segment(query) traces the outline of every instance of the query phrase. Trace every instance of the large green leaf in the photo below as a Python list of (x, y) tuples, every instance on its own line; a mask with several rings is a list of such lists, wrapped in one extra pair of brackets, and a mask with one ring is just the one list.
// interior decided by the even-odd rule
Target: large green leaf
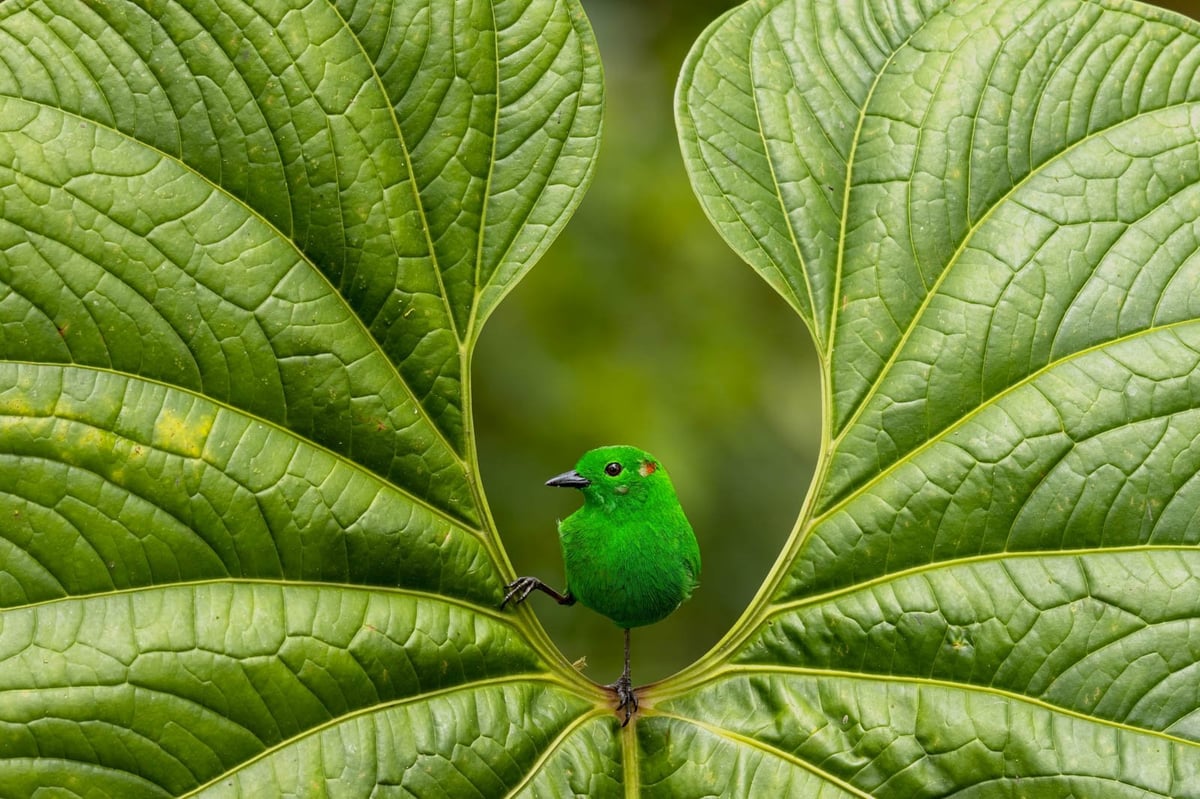
[(0, 794), (98, 796), (367, 794), (396, 787), (419, 793), (473, 783), (485, 794), (579, 790), (615, 783), (616, 756), (603, 730), (615, 723), (602, 693), (564, 664), (530, 616), (496, 609), (509, 569), (483, 504), (469, 416), (469, 356), (486, 316), (561, 230), (591, 177), (599, 132), (603, 83), (594, 38), (575, 0), (330, 2), (4, 0), (0, 5), (0, 605)]
[(784, 552), (751, 608), (711, 655), (666, 686), (638, 731), (647, 793), (854, 796), (1200, 796), (1200, 302), (1200, 26), (1143, 5), (1120, 2), (837, 2), (774, 0), (744, 4), (708, 28), (684, 68), (677, 100), (681, 142), (697, 195), (722, 235), (801, 315), (812, 331), (823, 365), (825, 449), (806, 506)]
[(931, 3), (752, 2), (729, 13), (702, 36), (685, 68), (679, 96), (680, 136), (698, 194), (719, 230), (809, 323), (823, 363), (826, 444), (803, 514), (758, 598), (715, 651), (678, 676), (642, 691), (642, 713), (622, 731), (608, 695), (574, 672), (525, 609), (496, 609), (509, 569), (480, 488), (470, 413), (470, 355), (484, 320), (564, 225), (590, 178), (599, 132), (601, 75), (591, 31), (574, 1), (338, 2), (0, 0), (0, 794), (98, 796), (447, 795), (1200, 796), (1200, 337), (1200, 78), (1200, 27), (1141, 6), (1111, 2)]

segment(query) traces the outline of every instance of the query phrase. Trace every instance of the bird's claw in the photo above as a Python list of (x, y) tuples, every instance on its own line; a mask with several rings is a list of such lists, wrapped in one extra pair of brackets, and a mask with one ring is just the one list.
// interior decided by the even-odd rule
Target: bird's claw
[(615, 692), (619, 701), (616, 709), (619, 714), (622, 710), (626, 711), (621, 727), (627, 726), (633, 714), (637, 712), (639, 706), (637, 697), (632, 686), (630, 675), (625, 672), (616, 682), (605, 687)]
[(541, 585), (541, 581), (534, 577), (528, 576), (518, 578), (506, 586), (506, 593), (499, 609), (504, 609), (510, 600), (515, 604), (519, 604), (525, 600), (531, 593)]

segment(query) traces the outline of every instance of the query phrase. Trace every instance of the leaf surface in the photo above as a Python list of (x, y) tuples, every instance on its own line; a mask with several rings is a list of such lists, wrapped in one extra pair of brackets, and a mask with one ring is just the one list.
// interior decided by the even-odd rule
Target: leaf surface
[(794, 307), (813, 333), (824, 371), (826, 444), (807, 504), (787, 547), (750, 610), (711, 655), (663, 688), (666, 697), (640, 731), (643, 783), (662, 795), (689, 795), (713, 777), (707, 763), (727, 764), (715, 794), (857, 796), (1194, 796), (1198, 782), (1200, 562), (1197, 558), (1200, 327), (1194, 298), (1200, 182), (1200, 28), (1187, 20), (1133, 3), (831, 3), (747, 2), (710, 26), (684, 67), (676, 102), (681, 142), (696, 193), (722, 236)]
[(0, 5), (0, 551), (0, 778), (6, 795), (155, 796), (415, 793), (475, 788), (485, 794), (612, 788), (617, 779), (602, 694), (564, 665), (530, 615), (497, 610), (508, 566), (484, 506), (469, 418), (470, 353), (485, 318), (558, 233), (590, 181), (599, 132), (603, 83), (591, 28), (575, 2), (339, 3), (7, 1)]
[(78, 796), (450, 795), (513, 796), (1199, 796), (1200, 530), (1200, 329), (1195, 288), (1200, 214), (1200, 28), (1184, 19), (1125, 2), (748, 2), (712, 24), (687, 60), (678, 93), (679, 136), (698, 197), (723, 236), (809, 324), (823, 364), (825, 448), (798, 526), (755, 602), (715, 650), (684, 673), (642, 690), (640, 715), (622, 731), (607, 695), (564, 662), (528, 610), (496, 609), (510, 570), (479, 485), (470, 412), (470, 353), (486, 318), (559, 232), (591, 179), (603, 91), (594, 39), (575, 2), (117, 2), (6, 0), (0, 4), (0, 671), (0, 784), (17, 796), (49, 791)]

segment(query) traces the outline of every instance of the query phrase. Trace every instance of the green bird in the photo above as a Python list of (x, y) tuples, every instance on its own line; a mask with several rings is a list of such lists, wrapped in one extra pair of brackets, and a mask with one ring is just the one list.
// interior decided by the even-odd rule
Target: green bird
[(697, 588), (701, 566), (698, 544), (666, 470), (651, 454), (631, 446), (605, 446), (585, 453), (574, 469), (547, 480), (547, 486), (580, 488), (584, 498), (584, 506), (558, 524), (567, 587), (561, 594), (534, 577), (521, 577), (509, 584), (501, 608), (510, 602), (521, 603), (535, 590), (543, 591), (564, 606), (578, 602), (605, 616), (624, 629), (624, 669), (620, 679), (607, 687), (617, 693), (617, 711), (625, 710), (624, 727), (639, 706), (632, 687), (630, 665), (630, 628), (656, 623), (674, 611)]

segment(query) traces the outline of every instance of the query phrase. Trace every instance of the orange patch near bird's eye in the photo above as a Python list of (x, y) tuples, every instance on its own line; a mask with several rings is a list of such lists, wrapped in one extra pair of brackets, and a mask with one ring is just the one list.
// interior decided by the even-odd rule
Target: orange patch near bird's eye
[(641, 462), (639, 469), (639, 474), (643, 477), (647, 477), (656, 471), (657, 466), (654, 462), (648, 461)]

